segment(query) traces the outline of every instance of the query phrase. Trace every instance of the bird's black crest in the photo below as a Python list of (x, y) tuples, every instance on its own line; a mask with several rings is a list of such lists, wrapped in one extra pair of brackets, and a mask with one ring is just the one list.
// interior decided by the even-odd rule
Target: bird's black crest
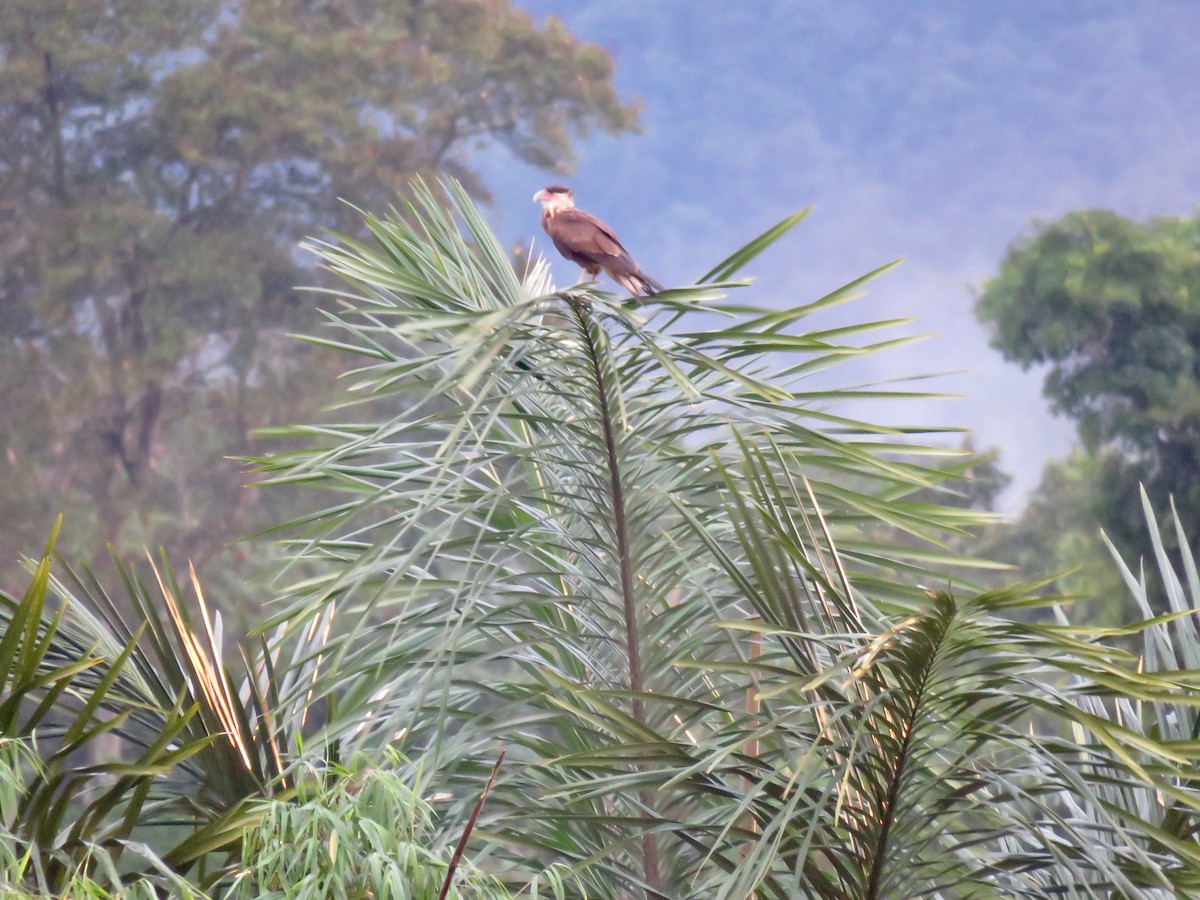
[(568, 187), (560, 185), (551, 185), (544, 189), (546, 192), (554, 194), (570, 194), (572, 190)]

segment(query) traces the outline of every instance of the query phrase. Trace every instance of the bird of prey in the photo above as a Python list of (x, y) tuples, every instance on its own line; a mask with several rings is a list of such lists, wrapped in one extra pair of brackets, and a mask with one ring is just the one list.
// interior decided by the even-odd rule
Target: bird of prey
[(644, 295), (648, 296), (664, 289), (662, 285), (642, 272), (637, 263), (625, 249), (609, 227), (595, 217), (575, 207), (572, 191), (568, 187), (555, 185), (544, 188), (533, 196), (533, 201), (542, 203), (541, 224), (561, 254), (581, 267), (588, 280), (596, 280), (601, 269), (634, 296)]

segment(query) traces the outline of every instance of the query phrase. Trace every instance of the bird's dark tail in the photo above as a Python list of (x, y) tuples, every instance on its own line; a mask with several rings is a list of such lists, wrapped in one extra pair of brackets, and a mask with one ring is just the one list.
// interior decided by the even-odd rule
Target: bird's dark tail
[(640, 269), (634, 272), (614, 278), (634, 297), (642, 295), (649, 296), (667, 289), (663, 285), (645, 274)]

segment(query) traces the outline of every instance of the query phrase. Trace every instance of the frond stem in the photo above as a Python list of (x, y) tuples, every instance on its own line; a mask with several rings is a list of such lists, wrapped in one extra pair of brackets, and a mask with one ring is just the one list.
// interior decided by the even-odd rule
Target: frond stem
[(890, 831), (895, 819), (901, 785), (903, 780), (925, 694), (938, 654), (950, 623), (946, 622), (935, 643), (924, 660), (908, 714), (903, 724), (904, 731), (897, 753), (885, 796), (879, 810), (881, 826), (865, 895), (866, 900), (878, 900), (881, 896), (881, 884)]
[[(632, 556), (629, 545), (627, 513), (617, 451), (616, 438), (609, 392), (601, 367), (600, 348), (593, 332), (601, 327), (590, 314), (585, 303), (572, 299), (570, 303), (585, 342), (596, 388), (610, 482), (615, 535), (619, 565), (629, 671), (629, 690), (635, 695), (631, 704), (633, 717), (640, 725), (645, 723), (645, 704), (639, 695), (643, 690)], [(658, 865), (657, 841), (654, 834), (647, 832), (642, 838), (643, 874), (651, 896), (661, 898)], [(642, 793), (640, 800), (643, 807), (650, 808), (649, 796)]]
[[(588, 357), (597, 389), (597, 396), (608, 469), (613, 510), (613, 518), (618, 557), (629, 670), (629, 690), (637, 694), (643, 691), (632, 556), (629, 546), (627, 513), (617, 451), (614, 425), (608, 388), (601, 369), (600, 350), (593, 338), (592, 329), (598, 327), (583, 304), (573, 300), (572, 307), (587, 342)], [(632, 715), (638, 723), (645, 723), (644, 703), (639, 696), (632, 700)]]

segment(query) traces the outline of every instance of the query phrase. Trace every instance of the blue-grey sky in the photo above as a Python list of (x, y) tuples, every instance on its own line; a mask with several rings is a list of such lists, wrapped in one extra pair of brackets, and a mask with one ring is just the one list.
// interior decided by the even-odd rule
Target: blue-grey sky
[[(1135, 217), (1194, 213), (1200, 200), (1200, 88), (1195, 46), (1200, 30), (1200, 0), (612, 0), (516, 0), (540, 20), (550, 13), (564, 20), (578, 38), (599, 43), (613, 54), (620, 93), (643, 101), (643, 135), (583, 141), (577, 168), (567, 179), (521, 166), (499, 152), (487, 156), (486, 177), (494, 189), (499, 230), (510, 239), (541, 237), (530, 195), (546, 182), (567, 180), (580, 206), (607, 220), (649, 273), (667, 284), (690, 282), (731, 250), (795, 209), (816, 205), (809, 219), (751, 267), (754, 299), (783, 306), (812, 299), (892, 258), (906, 257), (902, 265), (873, 284), (867, 297), (817, 323), (916, 315), (909, 332), (934, 334), (917, 345), (843, 368), (846, 382), (965, 369), (936, 383), (939, 389), (966, 396), (960, 401), (912, 404), (902, 419), (972, 428), (978, 447), (1000, 446), (1002, 466), (1018, 478), (1003, 506), (1018, 511), (1048, 457), (1063, 454), (1074, 436), (1070, 422), (1050, 416), (1040, 395), (1041, 374), (1023, 373), (992, 350), (971, 309), (977, 288), (995, 271), (1011, 239), (1074, 208), (1107, 207)], [(559, 280), (574, 281), (576, 269), (559, 260)], [(873, 409), (846, 411), (872, 418)]]

